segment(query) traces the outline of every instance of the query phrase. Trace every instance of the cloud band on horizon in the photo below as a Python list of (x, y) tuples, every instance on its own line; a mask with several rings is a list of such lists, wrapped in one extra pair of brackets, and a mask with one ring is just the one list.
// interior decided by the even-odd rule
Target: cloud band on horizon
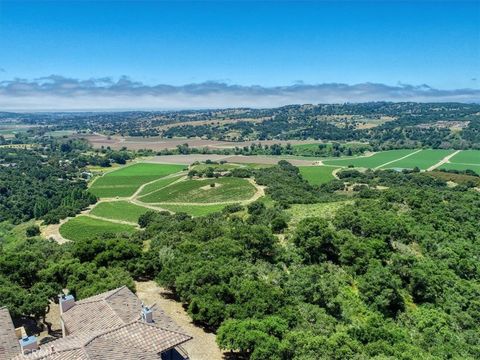
[(19, 79), (0, 81), (0, 109), (7, 111), (95, 110), (190, 109), (235, 107), (276, 107), (290, 104), (319, 103), (333, 103), (381, 101), (448, 102), (480, 102), (480, 89), (460, 89), (446, 90), (436, 89), (426, 85), (415, 85), (401, 84), (394, 86), (376, 83), (362, 83), (353, 85), (338, 83), (330, 83), (311, 85), (301, 83), (287, 86), (265, 87), (256, 85), (250, 86), (232, 85), (214, 81), (178, 86), (160, 84), (156, 85), (147, 85), (124, 76), (116, 80), (108, 77), (83, 80), (54, 75), (32, 80)]

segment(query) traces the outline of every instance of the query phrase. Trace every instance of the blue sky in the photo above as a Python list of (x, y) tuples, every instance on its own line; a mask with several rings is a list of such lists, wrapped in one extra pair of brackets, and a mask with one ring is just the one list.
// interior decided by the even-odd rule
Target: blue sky
[(480, 89), (480, 1), (401, 2), (387, 1), (288, 2), (220, 1), (215, 2), (159, 1), (136, 2), (122, 1), (73, 2), (69, 1), (0, 1), (0, 81), (12, 81), (17, 78), (33, 81), (38, 78), (53, 75), (82, 80), (107, 77), (118, 80), (122, 75), (148, 86), (163, 84), (178, 86), (191, 83), (218, 82), (233, 85), (272, 87), (305, 83), (314, 84), (342, 83), (347, 84), (376, 83), (394, 86), (426, 84), (436, 89), (451, 90), (464, 88)]

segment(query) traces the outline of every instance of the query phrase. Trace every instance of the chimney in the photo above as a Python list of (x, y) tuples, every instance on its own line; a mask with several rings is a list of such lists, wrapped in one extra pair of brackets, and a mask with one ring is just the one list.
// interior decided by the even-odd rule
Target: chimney
[(61, 295), (59, 296), (60, 314), (62, 314), (67, 311), (75, 305), (75, 298), (72, 296), (74, 295)]
[(23, 354), (27, 354), (34, 351), (38, 349), (38, 345), (37, 338), (34, 336), (26, 336), (19, 340), (19, 341), (21, 348)]
[(153, 311), (151, 308), (147, 307), (142, 307), (142, 320), (146, 322), (147, 323), (153, 323)]

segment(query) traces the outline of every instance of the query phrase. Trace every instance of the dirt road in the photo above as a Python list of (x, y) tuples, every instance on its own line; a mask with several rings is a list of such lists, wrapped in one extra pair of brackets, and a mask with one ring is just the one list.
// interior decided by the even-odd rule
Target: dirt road
[(437, 163), (427, 169), (427, 171), (431, 171), (445, 164), (446, 163), (448, 163), (451, 158), (458, 154), (461, 150), (458, 150), (453, 153), (447, 156)]

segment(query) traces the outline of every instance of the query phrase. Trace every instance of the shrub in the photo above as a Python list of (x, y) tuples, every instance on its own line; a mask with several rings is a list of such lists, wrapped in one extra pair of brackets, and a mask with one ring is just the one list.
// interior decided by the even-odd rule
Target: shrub
[(28, 226), (25, 231), (27, 237), (32, 237), (40, 235), (40, 228), (36, 225), (30, 225), (32, 226)]

